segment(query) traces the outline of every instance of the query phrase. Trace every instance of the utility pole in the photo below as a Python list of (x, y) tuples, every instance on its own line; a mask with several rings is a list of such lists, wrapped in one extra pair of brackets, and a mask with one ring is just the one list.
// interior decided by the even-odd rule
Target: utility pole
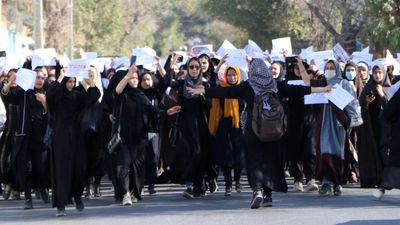
[(67, 54), (68, 52), (68, 57), (71, 59), (73, 59), (73, 16), (74, 2), (73, 0), (69, 0), (69, 22), (68, 39), (68, 49)]
[(34, 36), (36, 47), (37, 48), (43, 48), (44, 44), (43, 25), (43, 4), (42, 0), (34, 0)]

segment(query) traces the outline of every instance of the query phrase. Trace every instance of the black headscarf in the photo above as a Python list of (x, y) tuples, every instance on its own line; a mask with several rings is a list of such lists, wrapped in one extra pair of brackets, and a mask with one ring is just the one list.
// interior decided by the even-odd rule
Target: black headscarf
[[(355, 67), (353, 68), (357, 69), (357, 65), (353, 62), (351, 61), (347, 63), (346, 64), (344, 68), (344, 70), (342, 76), (343, 79), (347, 79), (346, 74), (347, 67)], [(353, 82), (356, 78), (356, 77), (352, 80)]]
[(373, 74), (374, 74), (374, 71), (379, 68), (383, 73), (383, 78), (380, 82), (376, 82), (372, 75), (372, 77), (369, 80), (365, 86), (359, 98), (360, 104), (360, 105), (365, 106), (366, 104), (366, 97), (371, 91), (375, 96), (376, 92), (376, 85), (380, 84), (383, 87), (389, 87), (391, 86), (391, 82), (388, 75), (386, 70), (383, 65), (375, 65), (372, 70), (372, 74)]

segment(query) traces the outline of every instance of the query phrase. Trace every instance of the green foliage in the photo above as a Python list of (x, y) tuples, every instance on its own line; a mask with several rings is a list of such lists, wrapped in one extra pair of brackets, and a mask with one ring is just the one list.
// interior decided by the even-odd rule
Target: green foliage
[(295, 5), (289, 5), (286, 1), (280, 0), (250, 0), (246, 1), (238, 0), (209, 0), (204, 3), (203, 7), (212, 15), (235, 26), (247, 31), (249, 37), (260, 45), (261, 47), (271, 49), (271, 39), (287, 36), (291, 36), (293, 40), (304, 38), (309, 30), (307, 25), (306, 20), (298, 10)]
[(74, 28), (75, 32), (74, 36), (76, 48), (82, 48), (86, 51), (97, 51), (99, 55), (116, 55), (120, 47), (120, 43), (117, 41), (123, 32), (123, 22), (122, 7), (118, 0), (76, 0), (74, 8)]
[(365, 8), (363, 12), (366, 18), (366, 23), (363, 30), (363, 36), (367, 41), (380, 56), (384, 56), (384, 52), (387, 48), (396, 52), (400, 52), (400, 1), (394, 0), (366, 0)]

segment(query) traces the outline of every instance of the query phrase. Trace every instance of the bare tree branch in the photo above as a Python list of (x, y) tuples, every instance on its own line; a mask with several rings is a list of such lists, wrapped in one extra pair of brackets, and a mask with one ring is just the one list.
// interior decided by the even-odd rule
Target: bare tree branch
[(330, 23), (326, 20), (325, 20), (324, 16), (323, 16), (318, 8), (308, 1), (306, 0), (303, 1), (307, 4), (307, 5), (310, 10), (317, 16), (320, 21), (324, 26), (334, 37), (336, 41), (339, 41), (341, 39), (340, 36), (340, 35)]

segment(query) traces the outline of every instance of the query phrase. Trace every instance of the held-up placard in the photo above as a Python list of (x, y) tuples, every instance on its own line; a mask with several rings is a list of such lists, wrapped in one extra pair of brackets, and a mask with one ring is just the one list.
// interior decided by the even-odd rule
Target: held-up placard
[(28, 69), (20, 68), (17, 73), (16, 76), (16, 84), (21, 87), (24, 91), (26, 91), (30, 89), (33, 89), (35, 84), (37, 74), (33, 71)]
[(90, 65), (88, 60), (84, 59), (78, 59), (74, 60), (71, 60), (68, 65), (67, 72), (66, 76), (71, 77), (76, 77), (89, 78), (89, 71)]
[(337, 59), (342, 61), (346, 63), (349, 61), (349, 56), (348, 54), (344, 49), (338, 42), (333, 48), (334, 55), (335, 55)]
[(354, 96), (352, 95), (340, 86), (341, 85), (335, 84), (330, 92), (324, 94), (327, 99), (329, 100), (339, 108), (342, 110), (352, 101), (354, 100)]

